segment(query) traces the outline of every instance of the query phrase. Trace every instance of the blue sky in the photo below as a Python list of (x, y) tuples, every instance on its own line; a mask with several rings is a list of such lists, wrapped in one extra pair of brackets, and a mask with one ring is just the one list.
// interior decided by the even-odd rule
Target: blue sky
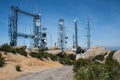
[[(120, 5), (120, 0), (0, 0), (0, 44), (7, 43), (5, 42), (9, 43), (8, 30), (8, 16), (10, 13), (10, 5), (18, 6), (23, 10), (33, 13), (41, 13), (42, 15), (41, 20), (42, 18), (42, 27), (47, 27), (47, 31), (48, 35), (47, 36), (48, 46), (51, 46), (50, 42), (50, 36), (52, 36), (52, 43), (56, 43), (57, 42), (58, 28), (58, 20), (61, 18), (63, 18), (65, 23), (66, 31), (66, 33), (68, 37), (68, 42), (67, 46), (69, 49), (72, 45), (72, 36), (74, 32), (74, 23), (73, 21), (77, 16), (78, 20), (78, 39), (79, 45), (85, 48), (87, 40), (85, 36), (86, 35), (87, 19), (88, 15), (90, 19), (91, 35), (91, 45), (94, 46), (104, 46), (106, 47), (120, 49)], [(19, 26), (18, 31), (20, 32), (27, 33), (31, 33), (32, 31), (32, 18), (21, 14), (19, 16), (18, 26)], [(20, 45), (24, 43), (28, 45), (32, 42), (31, 41), (30, 39), (18, 38), (18, 45)]]

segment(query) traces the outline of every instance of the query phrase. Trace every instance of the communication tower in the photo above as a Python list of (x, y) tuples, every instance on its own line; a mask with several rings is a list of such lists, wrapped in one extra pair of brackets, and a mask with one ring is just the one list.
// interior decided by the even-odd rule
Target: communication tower
[(59, 19), (58, 34), (58, 46), (63, 52), (65, 50), (67, 42), (67, 41), (65, 40), (69, 38), (66, 36), (64, 23), (64, 19)]
[[(42, 42), (43, 37), (45, 37), (41, 31), (41, 14), (33, 14), (22, 10), (17, 7), (13, 6), (11, 6), (11, 15), (9, 17), (9, 29), (10, 43), (11, 46), (17, 46), (17, 38), (20, 37), (29, 38), (33, 40), (33, 44), (35, 48), (36, 47), (42, 48), (44, 47), (40, 44), (44, 44)], [(19, 28), (18, 23), (19, 19), (18, 18), (19, 14), (23, 14), (27, 16), (29, 16), (33, 18), (33, 34), (19, 33), (18, 32), (18, 26)]]

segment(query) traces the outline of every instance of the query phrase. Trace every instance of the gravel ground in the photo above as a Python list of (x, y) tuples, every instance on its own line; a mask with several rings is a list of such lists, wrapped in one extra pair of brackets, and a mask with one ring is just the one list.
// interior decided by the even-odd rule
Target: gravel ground
[(74, 68), (71, 66), (63, 66), (65, 67), (57, 68), (53, 68), (42, 71), (35, 73), (28, 74), (17, 77), (15, 80), (73, 80), (73, 78), (74, 74), (72, 70)]

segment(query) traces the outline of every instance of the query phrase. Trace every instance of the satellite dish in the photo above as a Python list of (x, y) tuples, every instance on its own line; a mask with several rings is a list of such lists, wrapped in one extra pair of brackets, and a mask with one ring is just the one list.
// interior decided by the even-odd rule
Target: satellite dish
[(37, 20), (35, 23), (35, 25), (39, 27), (41, 24), (40, 25), (40, 20)]
[(74, 19), (74, 23), (75, 22), (78, 20), (77, 17)]
[(60, 31), (60, 33), (63, 33), (63, 31)]
[(47, 42), (47, 40), (44, 40), (44, 42)]
[(41, 16), (40, 12), (38, 15)]
[(65, 24), (61, 21), (58, 23), (61, 25)]
[(38, 38), (37, 34), (34, 38)]

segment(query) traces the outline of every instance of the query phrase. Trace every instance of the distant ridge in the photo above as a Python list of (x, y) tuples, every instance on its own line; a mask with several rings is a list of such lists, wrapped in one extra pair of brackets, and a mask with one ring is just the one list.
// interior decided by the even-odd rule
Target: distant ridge
[(120, 46), (115, 46), (117, 47), (105, 47), (106, 49), (113, 50), (120, 50)]

